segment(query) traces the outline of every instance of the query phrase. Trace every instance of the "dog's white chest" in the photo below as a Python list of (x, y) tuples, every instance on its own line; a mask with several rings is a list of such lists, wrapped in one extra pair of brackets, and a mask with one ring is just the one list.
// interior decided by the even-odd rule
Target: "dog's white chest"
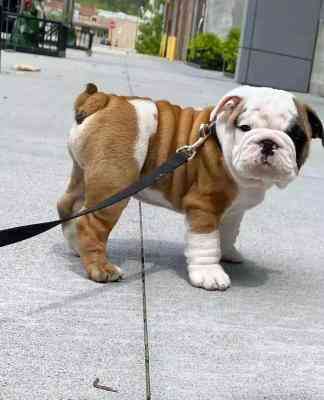
[(225, 215), (238, 213), (243, 212), (254, 207), (259, 204), (264, 200), (265, 194), (265, 190), (253, 188), (247, 189), (240, 189), (239, 194), (232, 204), (230, 208), (226, 211)]

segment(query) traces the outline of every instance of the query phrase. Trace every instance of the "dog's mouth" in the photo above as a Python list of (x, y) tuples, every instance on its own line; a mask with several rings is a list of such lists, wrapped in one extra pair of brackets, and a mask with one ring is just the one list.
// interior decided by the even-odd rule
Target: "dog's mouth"
[(291, 139), (283, 132), (277, 131), (273, 131), (266, 129), (257, 129), (242, 139), (238, 146), (233, 149), (233, 165), (239, 176), (246, 180), (259, 181), (267, 184), (277, 184), (280, 186), (285, 185), (295, 178), (298, 170), (296, 162), (296, 153), (294, 145)]

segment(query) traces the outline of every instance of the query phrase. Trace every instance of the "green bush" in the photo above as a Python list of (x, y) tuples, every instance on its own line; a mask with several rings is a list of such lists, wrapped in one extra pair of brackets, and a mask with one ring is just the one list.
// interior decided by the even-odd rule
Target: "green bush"
[(240, 36), (240, 28), (235, 27), (231, 29), (226, 39), (223, 44), (223, 56), (225, 64), (224, 66), (225, 71), (231, 73), (235, 73), (236, 66), (239, 46)]
[(230, 31), (225, 40), (223, 40), (213, 33), (200, 33), (189, 42), (187, 60), (198, 64), (203, 68), (218, 70), (224, 70), (230, 73), (234, 73), (235, 71), (238, 53), (240, 37), (240, 28), (234, 27)]
[(192, 39), (189, 44), (187, 60), (199, 64), (203, 68), (218, 70), (222, 70), (223, 66), (222, 47), (222, 42), (220, 38), (216, 35), (212, 33), (201, 33)]

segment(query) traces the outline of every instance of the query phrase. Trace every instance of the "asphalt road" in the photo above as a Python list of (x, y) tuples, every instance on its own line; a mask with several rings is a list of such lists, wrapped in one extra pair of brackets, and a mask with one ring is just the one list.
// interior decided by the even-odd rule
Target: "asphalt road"
[[(126, 271), (124, 282), (103, 285), (88, 281), (78, 258), (71, 255), (58, 228), (33, 239), (0, 250), (0, 400), (95, 400), (111, 399), (197, 400), (324, 400), (324, 394), (324, 199), (324, 150), (319, 143), (314, 143), (310, 159), (301, 176), (285, 191), (271, 190), (264, 204), (247, 214), (238, 245), (246, 260), (242, 266), (225, 265), (234, 285), (226, 292), (209, 292), (191, 287), (185, 271), (182, 217), (170, 211), (142, 204), (142, 215), (137, 201), (131, 201), (111, 239), (111, 258)], [(46, 220), (56, 216), (55, 204), (65, 187), (71, 165), (65, 145), (72, 119), (72, 102), (86, 82), (96, 82), (100, 88), (122, 94), (129, 94), (128, 78), (135, 94), (167, 99), (185, 105), (202, 106), (213, 103), (236, 84), (219, 74), (153, 58), (122, 54), (94, 54), (91, 58), (74, 50), (65, 60), (14, 53), (3, 53), (3, 72), (0, 76), (0, 192), (0, 219), (2, 228)], [(19, 62), (41, 66), (40, 73), (16, 73), (10, 67)], [(324, 100), (304, 94), (304, 99), (316, 108), (324, 121)], [(91, 385), (97, 376), (102, 384), (119, 390), (116, 394), (96, 389)], [(142, 263), (142, 242), (145, 259)]]

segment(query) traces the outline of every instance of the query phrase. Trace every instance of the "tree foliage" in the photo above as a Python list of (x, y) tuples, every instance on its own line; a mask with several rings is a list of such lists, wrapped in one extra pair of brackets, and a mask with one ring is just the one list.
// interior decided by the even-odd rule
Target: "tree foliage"
[(201, 33), (199, 34), (191, 40), (188, 49), (187, 60), (198, 64), (203, 68), (218, 70), (224, 70), (230, 73), (234, 73), (235, 71), (238, 54), (240, 37), (240, 28), (234, 26), (230, 31), (225, 40), (213, 33)]
[(230, 31), (227, 37), (224, 42), (223, 47), (223, 56), (225, 63), (225, 69), (226, 71), (231, 73), (235, 73), (236, 66), (238, 54), (240, 37), (240, 28), (236, 27), (233, 27)]
[(158, 55), (159, 53), (161, 41), (163, 25), (163, 10), (164, 0), (155, 0), (154, 4), (148, 4), (144, 10), (142, 17), (142, 23), (140, 23), (138, 30), (138, 34), (135, 47), (138, 52), (144, 54), (154, 55)]

